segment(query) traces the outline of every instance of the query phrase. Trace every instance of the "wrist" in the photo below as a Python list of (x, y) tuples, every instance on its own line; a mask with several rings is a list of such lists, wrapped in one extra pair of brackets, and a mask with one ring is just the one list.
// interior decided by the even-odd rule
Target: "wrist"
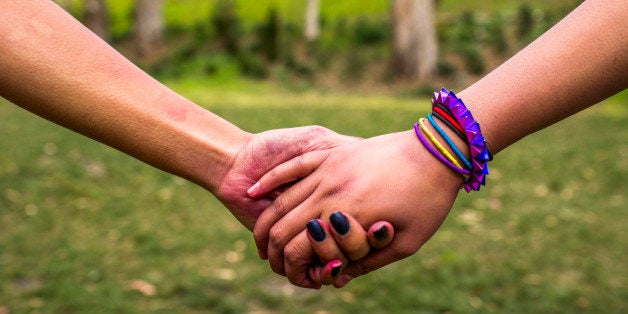
[(143, 121), (144, 126), (134, 142), (145, 148), (136, 150), (141, 154), (138, 158), (158, 168), (191, 181), (214, 193), (226, 172), (230, 169), (237, 154), (243, 145), (248, 141), (250, 134), (220, 117), (177, 94), (168, 90), (148, 103), (152, 104), (152, 114), (147, 116), (148, 121)]
[(475, 119), (479, 124), (487, 146), (490, 152), (494, 155), (507, 147), (511, 143), (506, 143), (504, 138), (501, 136), (504, 132), (500, 134), (497, 130), (501, 129), (500, 122), (494, 111), (489, 110), (491, 104), (484, 102), (482, 96), (475, 93), (473, 86), (458, 93), (459, 98), (463, 100), (467, 107), (472, 113)]
[(236, 126), (216, 115), (198, 106), (195, 121), (190, 121), (186, 130), (186, 135), (190, 140), (190, 144), (186, 150), (187, 157), (184, 161), (183, 169), (186, 169), (188, 175), (187, 179), (198, 184), (211, 192), (215, 194), (219, 187), (225, 176), (233, 166), (238, 154), (242, 149), (252, 138), (252, 134), (244, 131)]
[[(414, 126), (415, 134), (426, 150), (443, 164), (464, 177), (464, 188), (467, 192), (480, 190), (481, 186), (486, 184), (486, 175), (488, 175), (488, 162), (493, 159), (491, 153), (488, 149), (480, 126), (462, 100), (452, 91), (448, 91), (444, 88), (434, 94), (432, 101), (432, 113), (427, 115), (427, 119), (421, 117)], [(468, 145), (468, 156), (464, 155), (447, 134), (438, 124), (433, 117), (436, 117), (444, 123)], [(433, 128), (437, 130), (438, 136), (434, 134), (426, 124), (428, 120)], [(445, 140), (446, 145), (441, 144), (441, 140)], [(451, 151), (456, 155), (454, 157)]]
[(464, 181), (464, 177), (452, 170), (432, 155), (426, 149), (417, 137), (415, 130), (409, 130), (401, 133), (406, 144), (406, 151), (411, 164), (413, 164), (413, 169), (417, 169), (423, 174), (428, 175), (424, 177), (434, 178), (433, 186), (439, 188), (447, 189), (457, 193), (457, 190), (460, 189)]

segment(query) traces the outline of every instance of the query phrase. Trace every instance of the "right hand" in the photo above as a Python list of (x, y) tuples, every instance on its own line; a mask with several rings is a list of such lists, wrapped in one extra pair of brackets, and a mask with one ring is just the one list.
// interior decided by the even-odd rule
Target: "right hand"
[(306, 287), (313, 287), (307, 276), (307, 267), (290, 256), (294, 253), (300, 253), (293, 240), (302, 230), (307, 221), (319, 218), (326, 221), (332, 212), (339, 210), (352, 215), (364, 228), (377, 221), (389, 221), (395, 228), (396, 236), (389, 246), (349, 265), (342, 273), (356, 277), (413, 254), (434, 234), (444, 220), (452, 206), (462, 182), (462, 178), (437, 160), (421, 145), (413, 131), (406, 131), (348, 143), (334, 149), (309, 153), (288, 162), (274, 169), (261, 179), (257, 188), (250, 191), (253, 197), (262, 196), (270, 189), (295, 179), (304, 178), (282, 194), (262, 213), (255, 226), (254, 235), (262, 257), (268, 256), (272, 270), (287, 277), (294, 284)]
[[(310, 279), (318, 284), (331, 285), (340, 288), (347, 284), (353, 277), (341, 274), (342, 269), (349, 265), (352, 260), (360, 260), (370, 253), (385, 247), (394, 239), (394, 229), (390, 223), (383, 221), (377, 222), (371, 225), (368, 231), (363, 230), (359, 223), (350, 215), (335, 211), (331, 224), (319, 219), (314, 219), (308, 222), (306, 235), (315, 254), (324, 265), (314, 263), (309, 265), (308, 271)], [(307, 257), (301, 256), (296, 262), (307, 263)]]

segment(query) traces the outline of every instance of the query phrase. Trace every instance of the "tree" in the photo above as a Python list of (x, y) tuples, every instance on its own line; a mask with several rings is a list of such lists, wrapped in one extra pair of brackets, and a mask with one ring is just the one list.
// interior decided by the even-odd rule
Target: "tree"
[(134, 12), (135, 16), (134, 33), (134, 40), (136, 47), (136, 51), (140, 57), (149, 58), (160, 44), (163, 43), (164, 24), (163, 13), (164, 0), (137, 0)]
[(305, 17), (305, 26), (304, 35), (306, 40), (311, 42), (317, 40), (320, 32), (319, 27), (319, 15), (320, 7), (319, 0), (307, 0), (306, 12)]
[[(85, 0), (84, 5), (84, 12), (83, 21), (84, 25), (88, 28), (93, 32), (106, 41), (109, 40), (108, 14), (105, 2), (104, 0)], [(68, 6), (70, 2), (64, 1), (63, 5)]]
[(426, 80), (430, 79), (435, 71), (437, 62), (438, 48), (436, 40), (436, 34), (434, 16), (434, 5), (433, 0), (392, 0), (392, 19), (393, 41), (392, 70), (395, 76), (399, 78), (409, 78), (413, 79)]

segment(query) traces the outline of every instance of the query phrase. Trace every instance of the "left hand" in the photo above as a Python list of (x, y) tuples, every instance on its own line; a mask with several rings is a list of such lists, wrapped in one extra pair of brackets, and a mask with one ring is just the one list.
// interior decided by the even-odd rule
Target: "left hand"
[[(234, 150), (238, 153), (231, 157), (230, 167), (218, 173), (220, 177), (219, 184), (213, 192), (217, 197), (245, 227), (251, 230), (260, 214), (270, 205), (281, 189), (273, 189), (275, 193), (269, 193), (266, 197), (253, 199), (247, 195), (247, 190), (266, 173), (279, 164), (311, 151), (329, 149), (344, 144), (359, 140), (359, 138), (342, 135), (320, 126), (311, 126), (272, 130), (247, 136), (249, 138)], [(302, 231), (305, 226), (305, 221), (300, 227)]]

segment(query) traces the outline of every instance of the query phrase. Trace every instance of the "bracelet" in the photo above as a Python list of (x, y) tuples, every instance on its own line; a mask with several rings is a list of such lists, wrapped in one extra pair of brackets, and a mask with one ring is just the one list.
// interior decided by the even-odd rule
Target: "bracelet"
[(453, 131), (457, 134), (459, 138), (466, 142), (467, 140), (466, 136), (460, 131), (448, 120), (437, 112), (433, 110), (432, 115), (438, 119), (446, 125)]
[(448, 91), (443, 87), (439, 92), (435, 92), (432, 101), (433, 108), (438, 108), (437, 104), (442, 104), (451, 112), (453, 117), (464, 130), (467, 144), (469, 144), (472, 166), (470, 173), (470, 177), (465, 181), (463, 188), (468, 192), (472, 190), (479, 191), (481, 186), (486, 184), (486, 175), (488, 175), (488, 165), (491, 155), (487, 148), (485, 139), (482, 134), (479, 124), (474, 118), (461, 99), (457, 97), (453, 91)]
[(464, 155), (455, 144), (444, 131), (436, 122), (433, 118), (431, 113), (426, 116), (428, 120), (434, 128), (439, 134), (447, 143), (454, 152), (456, 155), (463, 163), (467, 169), (471, 169), (472, 167), (471, 163)]
[(434, 106), (433, 108), (433, 112), (440, 114), (444, 118), (449, 121), (454, 128), (464, 134), (464, 130), (458, 122), (454, 118), (452, 113), (448, 114), (444, 111), (438, 106)]
[(460, 164), (451, 154), (436, 138), (425, 125), (425, 118), (422, 118), (418, 121), (420, 128), (434, 145), (442, 154), (443, 156), (457, 167), (462, 168)]
[(453, 170), (461, 174), (466, 177), (470, 176), (471, 172), (469, 170), (457, 167), (452, 163), (444, 157), (437, 152), (427, 141), (422, 135), (422, 133), (419, 129), (419, 123), (414, 123), (414, 129), (416, 134), (418, 138), (425, 148), (433, 155), (443, 163)]

